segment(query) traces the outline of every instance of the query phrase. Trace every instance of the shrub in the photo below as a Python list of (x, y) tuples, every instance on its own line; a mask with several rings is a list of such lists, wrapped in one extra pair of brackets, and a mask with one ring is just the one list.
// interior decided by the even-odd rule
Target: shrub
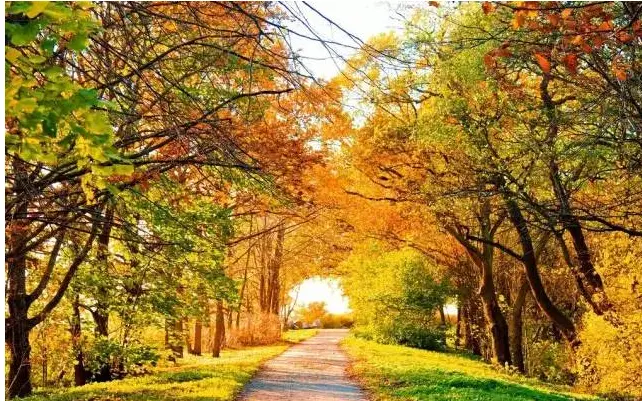
[(345, 328), (351, 328), (354, 322), (353, 318), (351, 314), (333, 314), (327, 313), (321, 317), (321, 327), (330, 329)]
[(250, 314), (242, 323), (240, 327), (231, 329), (226, 336), (226, 346), (233, 347), (260, 345), (267, 345), (276, 343), (281, 340), (281, 321), (277, 315), (267, 314)]
[(445, 349), (446, 336), (444, 329), (433, 327), (424, 327), (410, 323), (400, 323), (396, 322), (385, 326), (378, 326), (374, 325), (366, 326), (358, 326), (352, 330), (356, 337), (372, 340), (385, 344), (405, 345), (411, 347), (428, 350), (441, 350)]
[(111, 339), (103, 337), (95, 340), (89, 349), (85, 352), (85, 361), (86, 369), (94, 376), (98, 374), (104, 366), (109, 366), (111, 371), (111, 378), (121, 378), (130, 375), (139, 375), (147, 372), (149, 365), (155, 366), (160, 357), (159, 353), (153, 348), (149, 346), (135, 343), (125, 346)]

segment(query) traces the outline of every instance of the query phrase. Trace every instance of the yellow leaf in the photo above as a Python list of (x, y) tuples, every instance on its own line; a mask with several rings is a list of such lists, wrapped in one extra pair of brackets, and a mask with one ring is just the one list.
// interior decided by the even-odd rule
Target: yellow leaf
[(49, 1), (34, 1), (29, 9), (25, 13), (26, 16), (30, 18), (34, 18), (44, 11), (48, 5)]
[(17, 58), (21, 56), (21, 54), (17, 49), (10, 47), (6, 50), (5, 54), (5, 58), (10, 62), (14, 62), (18, 59)]

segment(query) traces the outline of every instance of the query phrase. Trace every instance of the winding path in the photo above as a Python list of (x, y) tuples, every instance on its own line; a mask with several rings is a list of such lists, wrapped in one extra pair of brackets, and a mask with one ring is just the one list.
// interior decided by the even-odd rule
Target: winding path
[(305, 401), (367, 401), (366, 397), (358, 385), (349, 379), (346, 373), (346, 368), (348, 364), (348, 357), (339, 347), (339, 341), (347, 335), (348, 330), (320, 330), (319, 334), (311, 338), (293, 346), (277, 357), (267, 362), (259, 372), (248, 384), (240, 395), (239, 401), (292, 401), (296, 400)]

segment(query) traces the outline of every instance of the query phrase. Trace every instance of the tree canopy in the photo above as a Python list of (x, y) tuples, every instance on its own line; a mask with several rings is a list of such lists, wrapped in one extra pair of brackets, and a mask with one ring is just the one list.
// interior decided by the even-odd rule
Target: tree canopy
[[(9, 398), (27, 396), (37, 388), (113, 380), (143, 372), (149, 364), (210, 352), (216, 358), (224, 346), (263, 344), (278, 340), (294, 309), (293, 287), (312, 276), (338, 276), (354, 310), (357, 336), (428, 349), (456, 348), (521, 373), (602, 393), (641, 397), (642, 307), (639, 258), (642, 254), (642, 5), (624, 2), (505, 2), (412, 4), (398, 10), (404, 28), (362, 41), (308, 4), (233, 2), (11, 2), (5, 4), (5, 233), (7, 384)], [(341, 69), (332, 80), (318, 79), (293, 44), (293, 37), (322, 45)], [(344, 44), (322, 36), (305, 16), (318, 16), (352, 40)], [(325, 314), (322, 303), (308, 309), (304, 320), (311, 322)], [(348, 59), (337, 48), (353, 50)]]

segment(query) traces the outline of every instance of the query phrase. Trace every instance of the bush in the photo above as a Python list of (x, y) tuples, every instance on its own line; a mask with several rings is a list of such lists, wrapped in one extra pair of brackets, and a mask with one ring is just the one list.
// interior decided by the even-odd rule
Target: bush
[(328, 313), (323, 315), (321, 319), (321, 327), (330, 329), (345, 328), (351, 328), (354, 322), (353, 318), (351, 314), (332, 314)]
[(155, 366), (160, 357), (159, 353), (153, 348), (149, 346), (135, 343), (125, 346), (111, 339), (102, 337), (94, 341), (92, 345), (85, 354), (85, 365), (88, 372), (92, 374), (92, 379), (101, 373), (101, 370), (106, 366), (110, 367), (111, 378), (121, 378), (130, 375), (138, 375), (146, 373), (149, 365)]
[(260, 345), (267, 345), (276, 343), (281, 341), (281, 321), (277, 315), (269, 314), (253, 314), (246, 318), (238, 329), (234, 328), (227, 333), (226, 338), (226, 346), (233, 347)]
[(353, 332), (358, 337), (379, 342), (385, 344), (403, 345), (416, 348), (428, 350), (444, 350), (446, 339), (445, 330), (433, 327), (424, 327), (410, 323), (394, 323), (383, 327), (371, 326), (355, 328)]

